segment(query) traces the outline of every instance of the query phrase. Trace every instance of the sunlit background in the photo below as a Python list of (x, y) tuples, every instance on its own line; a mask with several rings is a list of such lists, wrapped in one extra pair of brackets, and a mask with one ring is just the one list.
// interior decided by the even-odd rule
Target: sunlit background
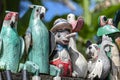
[[(28, 27), (30, 16), (32, 10), (29, 7), (29, 5), (34, 4), (41, 5), (45, 7), (47, 9), (45, 17), (43, 22), (45, 23), (46, 27), (50, 30), (52, 27), (55, 20), (55, 19), (60, 18), (65, 18), (66, 20), (67, 14), (72, 13), (74, 13), (76, 15), (76, 19), (78, 16), (82, 16), (83, 17), (85, 22), (84, 26), (80, 32), (78, 34), (77, 40), (77, 44), (78, 50), (84, 54), (85, 52), (85, 44), (88, 39), (93, 40), (91, 41), (95, 42), (97, 41), (96, 32), (98, 28), (98, 17), (101, 15), (105, 15), (109, 18), (114, 18), (116, 11), (118, 11), (120, 8), (120, 0), (0, 0), (0, 26), (2, 26), (2, 22), (4, 18), (5, 14), (5, 10), (15, 11), (19, 12), (19, 16), (18, 29), (19, 34), (23, 36), (25, 32), (27, 27)], [(119, 26), (118, 27), (119, 29)]]

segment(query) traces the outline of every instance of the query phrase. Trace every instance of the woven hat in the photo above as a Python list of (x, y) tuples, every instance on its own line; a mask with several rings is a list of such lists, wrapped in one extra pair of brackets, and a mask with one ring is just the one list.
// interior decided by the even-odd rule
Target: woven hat
[(51, 30), (53, 32), (55, 32), (59, 30), (63, 30), (67, 29), (71, 31), (70, 32), (72, 31), (72, 25), (70, 23), (69, 24), (67, 20), (60, 18), (56, 20), (55, 19), (54, 25)]

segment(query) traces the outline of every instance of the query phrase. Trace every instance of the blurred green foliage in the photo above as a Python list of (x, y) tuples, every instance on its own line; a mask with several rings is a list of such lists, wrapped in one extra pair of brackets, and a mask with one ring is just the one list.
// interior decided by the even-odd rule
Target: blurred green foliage
[[(81, 31), (80, 30), (79, 35), (77, 41), (77, 46), (80, 52), (85, 53), (85, 44), (88, 39), (93, 40), (91, 41), (95, 42), (94, 37), (96, 34), (98, 27), (98, 17), (101, 15), (105, 15), (110, 18), (113, 18), (115, 14), (115, 13), (119, 8), (120, 10), (120, 4), (111, 6), (107, 8), (100, 8), (99, 10), (92, 12), (89, 11), (90, 0), (73, 0), (76, 2), (80, 5), (81, 5), (84, 11), (83, 15), (82, 15), (85, 21), (85, 24)], [(20, 0), (1, 0), (0, 3), (1, 1), (3, 5), (3, 9), (1, 13), (0, 14), (0, 22), (2, 23), (3, 20), (5, 15), (5, 10), (15, 11), (19, 11), (19, 4)], [(31, 12), (31, 8), (24, 16), (24, 17), (19, 20), (18, 25), (18, 30), (19, 34), (23, 36), (26, 30), (26, 29), (28, 26)], [(54, 17), (54, 18), (51, 22), (47, 23), (44, 22), (48, 29), (50, 30), (50, 29), (53, 25), (54, 20), (58, 18), (59, 17), (65, 18), (65, 20), (67, 15), (62, 15), (64, 16), (58, 16)], [(40, 1), (41, 0), (29, 0), (34, 4), (42, 5)]]

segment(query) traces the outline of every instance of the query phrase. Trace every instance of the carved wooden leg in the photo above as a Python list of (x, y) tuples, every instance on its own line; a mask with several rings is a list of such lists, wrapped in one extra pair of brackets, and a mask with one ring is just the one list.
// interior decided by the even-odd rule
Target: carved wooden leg
[(2, 72), (0, 72), (0, 80), (3, 80), (2, 76)]
[(10, 72), (10, 70), (6, 70), (5, 72), (6, 76), (6, 80), (12, 80), (11, 70)]
[(28, 72), (26, 71), (28, 70), (23, 70), (22, 73), (22, 80), (30, 80), (30, 77)]

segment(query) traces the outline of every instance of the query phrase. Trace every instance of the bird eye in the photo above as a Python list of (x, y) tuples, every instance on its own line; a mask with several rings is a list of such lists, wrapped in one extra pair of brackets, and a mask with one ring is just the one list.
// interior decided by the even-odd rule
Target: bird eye
[(105, 15), (103, 18), (104, 23), (105, 22), (107, 21), (107, 17)]
[(36, 12), (39, 12), (39, 9), (37, 9)]
[(58, 39), (60, 36), (60, 34), (58, 34)]

